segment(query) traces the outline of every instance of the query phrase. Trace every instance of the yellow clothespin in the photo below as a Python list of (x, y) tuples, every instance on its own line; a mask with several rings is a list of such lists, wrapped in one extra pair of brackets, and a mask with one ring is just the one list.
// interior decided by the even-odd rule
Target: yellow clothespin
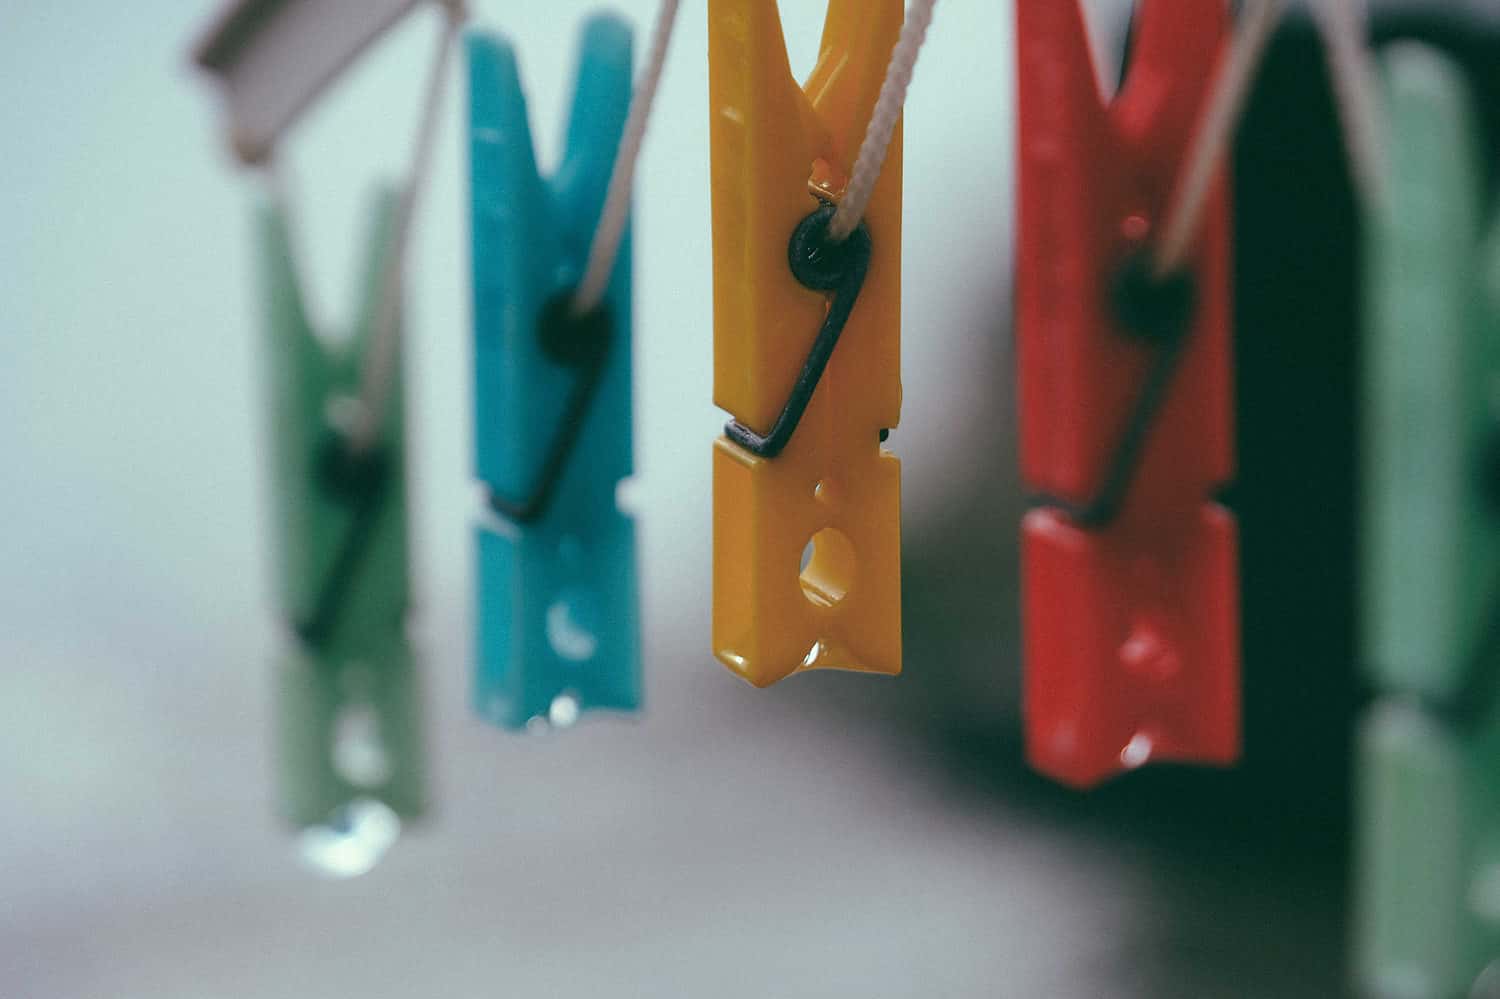
[[(897, 675), (901, 660), (899, 460), (881, 444), (900, 416), (901, 137), (898, 126), (860, 229), (839, 245), (823, 240), (832, 203), (842, 196), (904, 18), (902, 0), (830, 0), (817, 65), (801, 88), (789, 68), (776, 0), (709, 0), (709, 29), (714, 275), (715, 402), (734, 418), (714, 450), (714, 652), (727, 666), (758, 687), (802, 670), (827, 667)], [(854, 302), (833, 342), (824, 334)]]

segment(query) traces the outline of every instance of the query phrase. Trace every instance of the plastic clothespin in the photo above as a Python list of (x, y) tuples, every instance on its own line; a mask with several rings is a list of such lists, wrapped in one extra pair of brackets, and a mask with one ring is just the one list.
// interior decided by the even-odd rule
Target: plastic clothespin
[(1361, 725), (1356, 977), (1369, 994), (1427, 997), (1491, 994), (1500, 984), (1500, 642), (1500, 212), (1485, 230), (1484, 186), (1473, 101), (1460, 69), (1439, 52), (1412, 42), (1389, 47), (1383, 56), (1388, 182), (1367, 223), (1366, 286), (1368, 323), (1364, 428), (1365, 580), (1363, 638), (1367, 674), (1381, 693)]
[[(709, 0), (709, 30), (714, 256), (715, 403), (734, 418), (714, 448), (714, 652), (732, 671), (760, 687), (802, 670), (827, 667), (897, 675), (901, 666), (899, 460), (881, 445), (900, 415), (901, 135), (895, 134), (862, 226), (840, 247), (818, 246), (832, 209), (819, 206), (841, 195), (872, 112), (904, 16), (901, 0), (830, 0), (817, 64), (802, 88), (789, 69), (776, 0)], [(852, 299), (852, 312), (835, 343), (826, 334)]]
[(564, 161), (550, 180), (539, 178), (514, 51), (503, 41), (477, 33), (469, 36), (475, 349), (476, 467), (490, 510), (476, 529), (478, 576), (476, 710), (493, 722), (512, 729), (541, 721), (569, 725), (583, 708), (636, 710), (641, 700), (634, 521), (617, 504), (617, 487), (633, 472), (631, 258), (628, 232), (622, 242), (605, 297), (591, 315), (573, 318), (568, 311), (600, 214), (631, 94), (632, 40), (629, 26), (614, 16), (594, 16), (583, 29)]
[(1129, 73), (1113, 102), (1102, 100), (1078, 0), (1017, 0), (1019, 104), (1019, 211), (1016, 285), (1022, 472), (1043, 498), (1022, 525), (1026, 750), (1033, 767), (1064, 784), (1085, 788), (1152, 759), (1230, 765), (1239, 754), (1237, 553), (1235, 520), (1209, 497), (1233, 475), (1230, 343), (1229, 210), (1225, 178), (1217, 180), (1185, 270), (1161, 282), (1150, 277), (1147, 256), (1229, 33), (1226, 3), (1144, 1), (1136, 11)]
[[(298, 823), (314, 822), (320, 809), (332, 818), (340, 809), (339, 797), (379, 800), (402, 818), (421, 813), (417, 699), (396, 703), (413, 690), (411, 655), (404, 628), (409, 598), (407, 524), (402, 408), (399, 376), (375, 441), (363, 454), (350, 451), (340, 418), (357, 401), (360, 363), (372, 334), (388, 254), (392, 252), (397, 195), (384, 193), (375, 212), (360, 316), (348, 341), (336, 343), (319, 336), (309, 323), (297, 277), (284, 209), (269, 199), (258, 210), (262, 273), (268, 312), (278, 603), (296, 639), (283, 668), (284, 811)], [(380, 705), (374, 713), (376, 734), (385, 733), (390, 777), (357, 787), (348, 782), (330, 789), (326, 779), (342, 713), (334, 705), (367, 701)]]
[[(220, 79), (225, 95), (230, 144), (242, 162), (266, 160), (283, 133), (355, 59), (396, 22), (423, 4), (424, 0), (236, 0), (224, 8), (196, 47), (194, 61)], [(441, 0), (448, 8), (460, 9), (460, 0)]]
[[(382, 193), (373, 216), (368, 265), (352, 337), (338, 343), (318, 336), (307, 317), (291, 244), (287, 212), (276, 190), (258, 208), (258, 233), (269, 343), (278, 605), (295, 639), (279, 666), (278, 714), (281, 810), (299, 829), (305, 857), (330, 875), (363, 874), (395, 840), (402, 821), (423, 811), (423, 764), (414, 657), (404, 629), (409, 595), (403, 423), (397, 308), (400, 248), (419, 174), (415, 166), (407, 194)], [(225, 97), (229, 142), (242, 162), (269, 165), (279, 142), (295, 121), (363, 51), (422, 0), (233, 0), (199, 43), (195, 60), (216, 78)], [(426, 116), (432, 118), (460, 1), (442, 0), (449, 14)], [(385, 361), (392, 370), (375, 393), (364, 369), (385, 373)]]

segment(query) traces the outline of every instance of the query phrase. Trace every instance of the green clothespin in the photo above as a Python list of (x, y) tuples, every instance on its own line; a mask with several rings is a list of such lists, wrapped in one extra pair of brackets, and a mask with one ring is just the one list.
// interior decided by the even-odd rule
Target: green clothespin
[(1500, 614), (1500, 508), (1495, 484), (1500, 396), (1500, 223), (1486, 235), (1476, 122), (1461, 71), (1435, 50), (1408, 42), (1390, 47), (1383, 58), (1388, 169), (1383, 202), (1372, 207), (1367, 251), (1368, 343), (1366, 351), (1364, 652), (1368, 673), (1381, 695), (1361, 724), (1355, 976), (1363, 995), (1419, 999), (1468, 996), (1482, 978), (1500, 991)]
[(308, 319), (293, 259), (286, 211), (272, 199), (259, 209), (262, 269), (268, 313), (278, 604), (292, 631), (295, 646), (281, 667), (279, 715), (283, 812), (303, 833), (305, 854), (331, 874), (360, 873), (374, 862), (350, 859), (388, 847), (400, 820), (420, 815), (423, 805), (420, 720), (413, 656), (404, 631), (409, 599), (407, 517), (400, 366), (398, 356), (382, 406), (366, 426), (365, 446), (356, 444), (355, 420), (371, 418), (361, 410), (362, 373), (375, 337), (389, 255), (395, 251), (396, 194), (383, 193), (375, 211), (359, 315), (349, 339), (336, 343), (318, 335)]
[[(279, 713), (282, 811), (300, 828), (307, 857), (331, 874), (362, 874), (393, 841), (402, 819), (421, 814), (424, 791), (415, 660), (405, 632), (409, 585), (399, 319), (403, 248), (428, 167), (454, 42), (465, 16), (464, 0), (228, 0), (194, 48), (194, 60), (212, 78), (223, 99), (225, 132), (236, 158), (269, 173), (273, 193), (258, 210), (261, 275), (267, 311), (278, 608), (294, 638), (279, 671)], [(401, 193), (382, 193), (375, 213), (359, 310), (348, 340), (333, 343), (316, 335), (305, 309), (292, 250), (287, 211), (275, 193), (276, 156), (288, 133), (367, 50), (416, 9), (440, 5), (446, 16), (426, 86), (410, 169)]]

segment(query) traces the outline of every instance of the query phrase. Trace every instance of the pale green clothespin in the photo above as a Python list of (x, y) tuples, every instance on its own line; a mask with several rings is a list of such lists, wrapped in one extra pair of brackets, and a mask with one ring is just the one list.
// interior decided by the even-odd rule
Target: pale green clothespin
[[(369, 240), (368, 265), (352, 337), (338, 343), (316, 335), (303, 304), (284, 205), (275, 193), (260, 206), (258, 230), (269, 336), (278, 606), (294, 637), (278, 678), (282, 810), (299, 829), (307, 857), (329, 874), (361, 874), (393, 842), (401, 821), (420, 814), (423, 804), (420, 714), (413, 654), (405, 633), (409, 588), (399, 309), (403, 252), (418, 192), (427, 169), (449, 60), (464, 13), (462, 0), (439, 0), (447, 16), (426, 90), (409, 179), (400, 192), (381, 195)], [(273, 167), (278, 146), (294, 123), (372, 43), (427, 0), (231, 0), (195, 49), (196, 62), (215, 77), (223, 95), (229, 145), (243, 163)]]
[(409, 563), (400, 365), (374, 435), (362, 449), (355, 446), (345, 416), (358, 402), (361, 368), (371, 346), (393, 234), (398, 198), (391, 192), (378, 199), (358, 320), (348, 340), (334, 341), (319, 335), (309, 323), (296, 275), (284, 210), (272, 200), (261, 206), (262, 265), (268, 314), (279, 605), (294, 635), (295, 647), (286, 654), (277, 684), (281, 813), (298, 829), (303, 857), (324, 873), (346, 876), (365, 872), (394, 841), (402, 823), (421, 815), (424, 805), (420, 701), (413, 654), (404, 629), (409, 597)]
[[(1500, 993), (1500, 621), (1500, 491), (1496, 480), (1500, 418), (1500, 222), (1484, 227), (1483, 179), (1472, 99), (1458, 67), (1433, 49), (1407, 42), (1388, 48), (1383, 61), (1388, 177), (1368, 221), (1364, 473), (1363, 649), (1367, 673), (1380, 694), (1360, 726), (1355, 976), (1362, 995), (1418, 999)], [(1473, 993), (1480, 979), (1494, 982), (1496, 993)]]

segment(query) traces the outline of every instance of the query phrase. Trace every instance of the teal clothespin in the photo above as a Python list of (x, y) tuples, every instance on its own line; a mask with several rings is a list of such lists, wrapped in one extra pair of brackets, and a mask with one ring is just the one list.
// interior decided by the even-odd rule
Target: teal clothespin
[[(397, 195), (385, 193), (377, 204), (359, 316), (350, 339), (337, 344), (317, 335), (306, 314), (292, 252), (285, 209), (273, 200), (259, 208), (259, 234), (268, 326), (278, 605), (292, 632), (293, 648), (282, 665), (279, 704), (283, 813), (301, 829), (323, 830), (325, 853), (350, 833), (352, 811), (378, 802), (396, 818), (412, 818), (422, 811), (422, 774), (413, 660), (404, 629), (409, 597), (406, 487), (399, 362), (389, 397), (369, 446), (356, 452), (351, 444), (345, 418), (358, 403), (361, 366), (374, 334), (387, 258), (394, 248)], [(361, 734), (386, 761), (380, 768), (343, 766), (339, 759), (352, 717), (365, 717)], [(347, 865), (349, 847), (331, 863)]]
[(1433, 49), (1408, 43), (1390, 47), (1383, 60), (1388, 166), (1385, 201), (1372, 207), (1367, 254), (1368, 345), (1366, 349), (1364, 651), (1369, 676), (1381, 694), (1361, 726), (1355, 975), (1361, 989), (1371, 996), (1443, 999), (1468, 995), (1482, 976), (1500, 988), (1500, 543), (1500, 496), (1495, 489), (1500, 431), (1500, 220), (1485, 231), (1482, 175), (1472, 100), (1458, 68)]
[(490, 508), (476, 529), (478, 635), (474, 699), (479, 714), (508, 729), (543, 722), (566, 726), (584, 709), (637, 709), (640, 689), (634, 523), (617, 505), (617, 486), (632, 473), (631, 258), (628, 233), (622, 241), (604, 299), (587, 317), (569, 315), (570, 294), (581, 278), (631, 97), (631, 29), (618, 18), (601, 14), (583, 27), (572, 112), (563, 161), (552, 178), (542, 179), (537, 170), (515, 53), (507, 43), (485, 34), (468, 36), (475, 350), (475, 462)]

